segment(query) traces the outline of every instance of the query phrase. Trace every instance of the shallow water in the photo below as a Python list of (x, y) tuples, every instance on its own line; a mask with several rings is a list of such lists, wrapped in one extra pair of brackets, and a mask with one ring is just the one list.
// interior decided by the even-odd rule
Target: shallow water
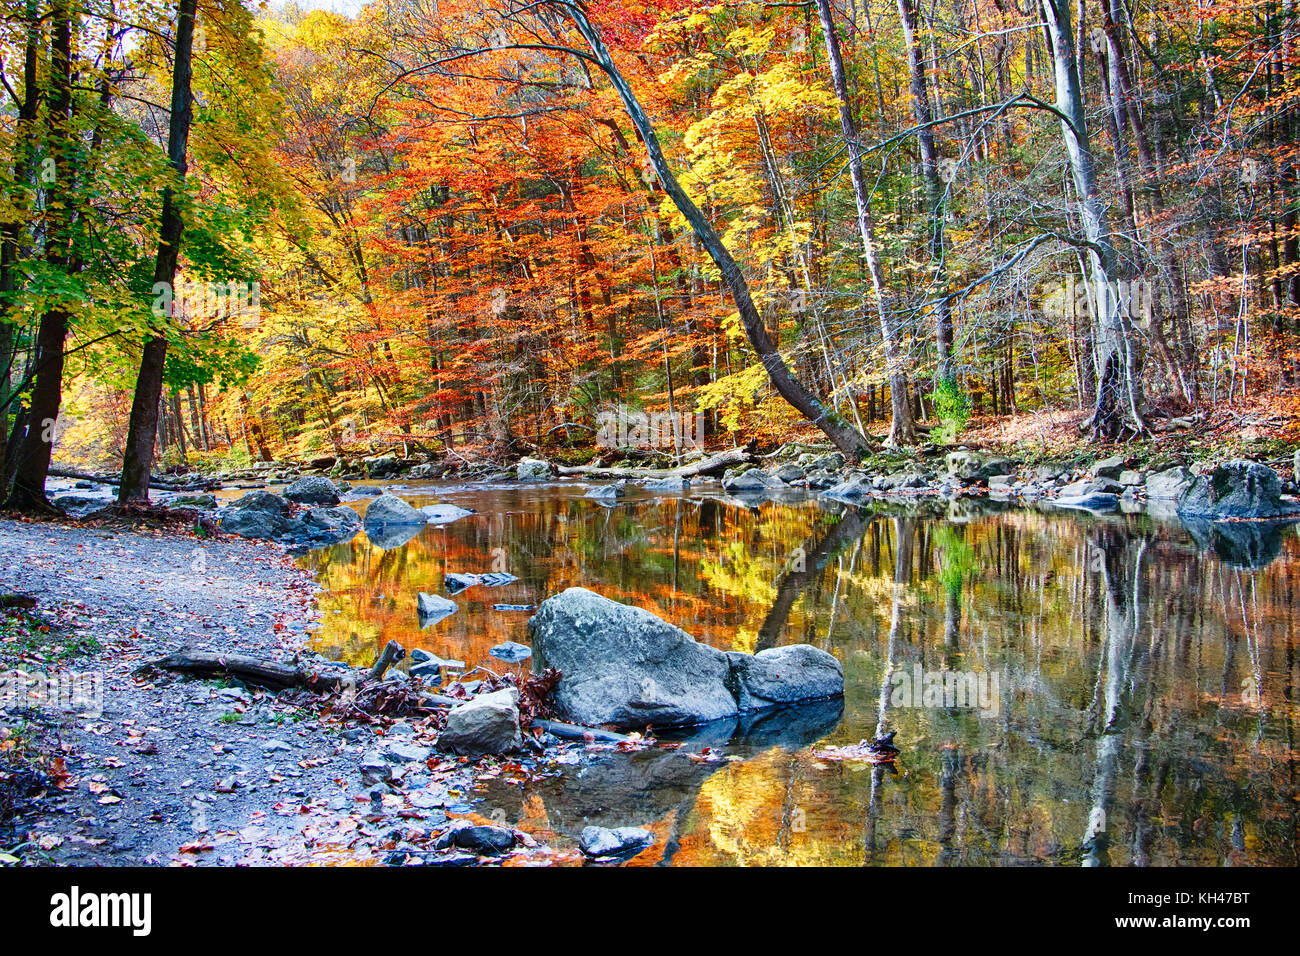
[[(331, 655), (365, 666), (388, 638), (498, 672), (529, 667), (498, 662), (487, 651), (507, 639), (527, 644), (527, 611), (493, 611), (493, 604), (533, 605), (575, 584), (648, 609), (716, 647), (748, 651), (803, 641), (831, 651), (845, 666), (845, 700), (702, 729), (680, 749), (604, 755), (530, 784), (489, 783), (477, 808), (564, 843), (588, 824), (646, 826), (657, 835), (642, 864), (835, 864), (1296, 865), (1300, 807), (1296, 773), (1297, 615), (1300, 544), (1294, 529), (1221, 535), (1139, 515), (1097, 516), (967, 503), (854, 507), (803, 498), (755, 504), (699, 488), (682, 497), (652, 497), (636, 490), (613, 508), (583, 498), (585, 484), (491, 487), (421, 485), (395, 488), (415, 505), (447, 501), (479, 512), (450, 525), (426, 527), (408, 542), (381, 549), (365, 537), (303, 557), (326, 588), (318, 647)], [(415, 593), (445, 594), (444, 573), (494, 571), (518, 575), (517, 583), (456, 594), (457, 613), (421, 630)], [(826, 751), (887, 730), (897, 730), (898, 770), (828, 758)], [(986, 693), (966, 699), (920, 694), (926, 676), (961, 675)]]

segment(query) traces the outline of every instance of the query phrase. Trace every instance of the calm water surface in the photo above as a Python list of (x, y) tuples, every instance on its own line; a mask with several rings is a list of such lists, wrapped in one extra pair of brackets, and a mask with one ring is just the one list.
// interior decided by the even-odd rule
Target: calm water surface
[[(1094, 516), (960, 503), (857, 508), (804, 498), (757, 504), (728, 497), (711, 484), (682, 497), (654, 497), (636, 490), (613, 508), (584, 498), (585, 484), (525, 486), (396, 486), (411, 503), (451, 502), (478, 513), (446, 526), (428, 526), (407, 542), (356, 540), (304, 556), (326, 589), (318, 647), (356, 665), (368, 665), (388, 638), (499, 672), (510, 668), (487, 653), (504, 640), (528, 643), (526, 611), (493, 611), (493, 604), (534, 605), (572, 585), (650, 610), (718, 648), (749, 651), (801, 641), (826, 649), (843, 663), (845, 700), (702, 729), (681, 749), (605, 755), (530, 784), (489, 784), (481, 803), (545, 839), (570, 842), (585, 824), (646, 826), (657, 836), (638, 864), (1013, 865), (1297, 865), (1300, 794), (1296, 777), (1297, 625), (1300, 543), (1293, 528), (1223, 537), (1142, 515)], [(900, 693), (900, 677), (921, 671), (996, 675), (997, 700), (984, 710)], [(462, 592), (457, 613), (423, 630), (416, 612), (416, 592), (444, 594), (443, 575), (503, 569), (520, 577), (516, 584)], [(886, 729), (897, 730), (898, 770), (825, 758), (826, 748), (854, 743)], [(707, 745), (720, 760), (693, 760)]]

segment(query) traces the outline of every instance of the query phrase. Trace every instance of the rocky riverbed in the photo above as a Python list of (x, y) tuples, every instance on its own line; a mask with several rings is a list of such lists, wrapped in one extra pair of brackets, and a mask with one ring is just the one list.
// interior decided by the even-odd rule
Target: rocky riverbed
[[(616, 735), (540, 720), (528, 733), (520, 728), (541, 702), (489, 674), (443, 682), (445, 662), (416, 651), (412, 673), (381, 674), (350, 697), (291, 688), (277, 693), (234, 677), (190, 679), (155, 663), (181, 654), (230, 664), (249, 659), (300, 666), (324, 677), (353, 673), (306, 650), (315, 614), (315, 583), (274, 547), (231, 536), (207, 539), (178, 534), (0, 520), (0, 594), (10, 595), (0, 651), (0, 728), (10, 760), (0, 770), (7, 801), (0, 839), (5, 861), (41, 864), (273, 864), (365, 860), (398, 865), (617, 861), (645, 849), (650, 835), (635, 826), (576, 828), (554, 848), (503, 821), (472, 795), (483, 780), (527, 781), (606, 754), (656, 746), (639, 734)], [(552, 598), (535, 631), (539, 646), (563, 647), (594, 602), (611, 637), (629, 621), (656, 634), (643, 655), (634, 642), (607, 640), (564, 658), (569, 671), (559, 690), (608, 680), (616, 657), (621, 681), (602, 688), (610, 706), (663, 723), (693, 723), (843, 694), (842, 672), (833, 657), (809, 647), (759, 655), (721, 654), (645, 612), (575, 589)], [(807, 674), (772, 696), (764, 683), (779, 657), (782, 670)], [(728, 702), (721, 715), (694, 706), (710, 694)], [(559, 699), (557, 716), (598, 721)], [(48, 693), (60, 684), (79, 688), (76, 698)], [(682, 666), (661, 659), (668, 646)]]

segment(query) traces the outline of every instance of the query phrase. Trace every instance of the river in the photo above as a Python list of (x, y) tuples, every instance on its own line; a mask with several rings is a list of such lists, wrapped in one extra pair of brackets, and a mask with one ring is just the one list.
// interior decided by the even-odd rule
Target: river
[[(1297, 622), (1300, 546), (1294, 527), (1222, 536), (1139, 513), (1107, 516), (970, 501), (849, 506), (810, 496), (760, 502), (737, 499), (708, 482), (681, 496), (653, 496), (636, 488), (612, 507), (584, 497), (586, 484), (389, 486), (413, 504), (454, 503), (477, 514), (378, 547), (365, 536), (302, 556), (323, 585), (318, 650), (366, 666), (388, 639), (497, 671), (527, 669), (491, 658), (489, 649), (507, 640), (528, 644), (528, 611), (494, 609), (494, 605), (532, 605), (575, 585), (651, 611), (715, 647), (748, 651), (803, 641), (832, 652), (845, 667), (845, 700), (700, 729), (680, 748), (604, 754), (521, 784), (508, 774), (466, 797), (478, 811), (556, 841), (571, 841), (585, 824), (648, 827), (657, 841), (636, 863), (667, 865), (1296, 865), (1300, 799), (1296, 776)], [(493, 570), (517, 575), (516, 583), (455, 594), (458, 612), (422, 630), (416, 611), (417, 591), (446, 595), (444, 574)], [(835, 759), (833, 749), (896, 730), (897, 768)]]

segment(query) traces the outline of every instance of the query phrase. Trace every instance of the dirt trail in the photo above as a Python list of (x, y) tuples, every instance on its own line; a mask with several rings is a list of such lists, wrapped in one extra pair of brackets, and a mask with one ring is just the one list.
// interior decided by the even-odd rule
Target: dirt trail
[[(0, 828), (0, 843), (24, 842), (26, 862), (101, 864), (276, 861), (302, 842), (304, 812), (350, 809), (360, 784), (355, 775), (357, 756), (372, 732), (352, 730), (346, 740), (338, 726), (322, 726), (305, 711), (254, 688), (224, 687), (218, 682), (136, 677), (132, 672), (142, 663), (183, 646), (285, 658), (304, 644), (314, 612), (315, 582), (275, 548), (235, 539), (201, 540), (189, 537), (0, 520), (0, 592), (36, 596), (39, 612), (56, 621), (47, 644), (10, 637), (0, 648), (0, 669), (98, 671), (102, 676), (102, 714), (81, 714), (0, 702), (0, 726), (17, 728), (63, 754), (69, 776), (63, 789), (41, 799), (39, 808)], [(89, 654), (57, 662), (53, 653), (63, 641), (92, 639)], [(213, 851), (181, 852), (182, 845), (216, 845)]]

